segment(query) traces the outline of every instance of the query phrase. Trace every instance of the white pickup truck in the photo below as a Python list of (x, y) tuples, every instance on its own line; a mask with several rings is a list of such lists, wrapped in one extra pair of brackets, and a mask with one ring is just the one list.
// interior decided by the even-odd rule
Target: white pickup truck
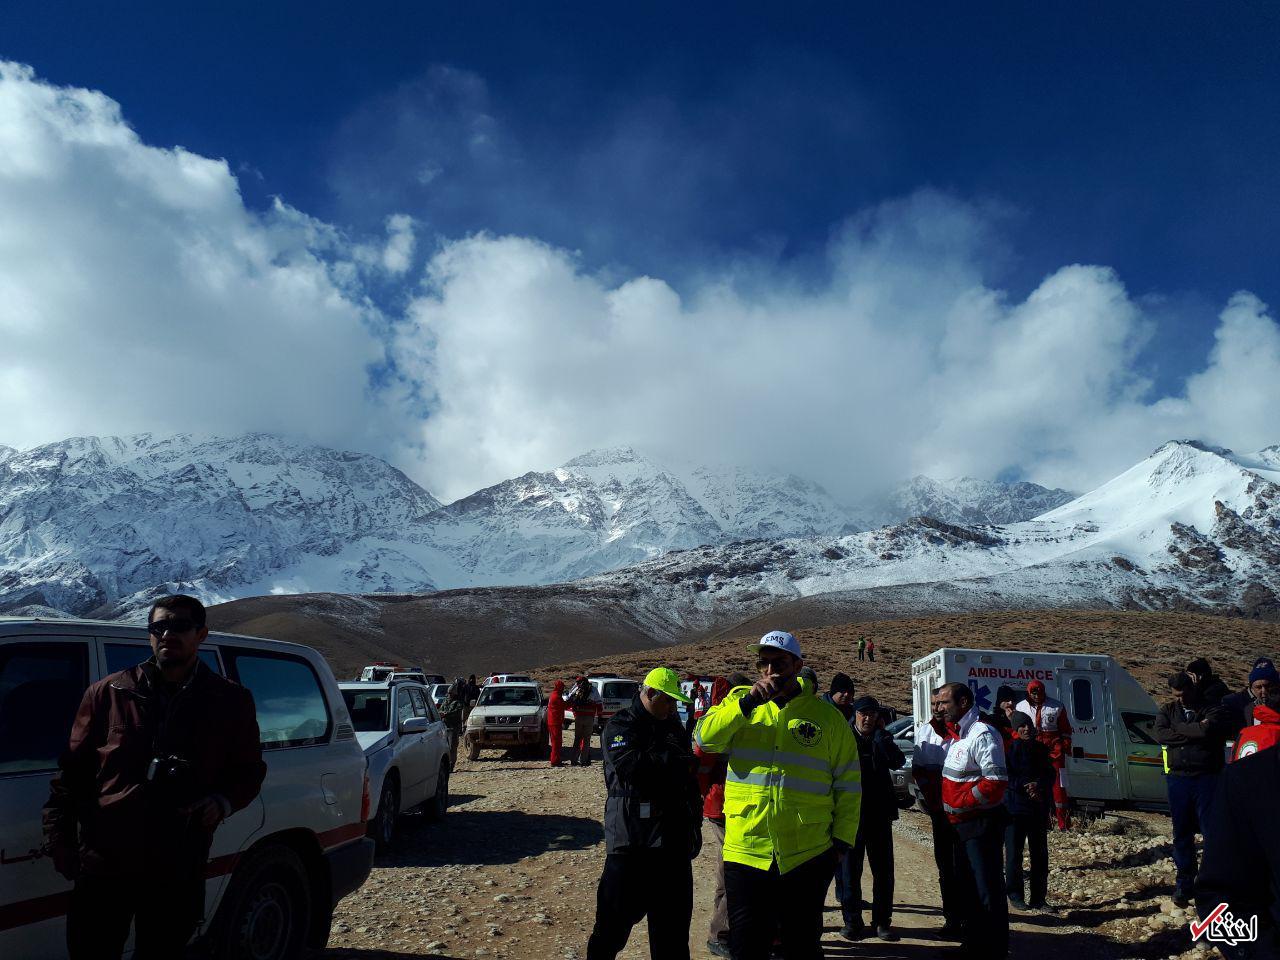
[[(215, 833), (207, 873), (205, 915), (195, 939), (217, 960), (291, 960), (326, 943), (335, 904), (362, 884), (371, 870), (374, 845), (366, 836), (369, 798), (365, 759), (334, 676), (322, 656), (310, 647), (270, 640), (211, 633), (199, 651), (206, 666), (248, 688), (254, 696), (267, 774), (257, 799), (221, 824)], [(147, 659), (151, 654), (145, 627), (88, 621), (0, 618), (0, 957), (27, 960), (62, 960), (66, 957), (65, 918), (71, 887), (42, 852), (41, 810), (78, 705), (88, 684)]]

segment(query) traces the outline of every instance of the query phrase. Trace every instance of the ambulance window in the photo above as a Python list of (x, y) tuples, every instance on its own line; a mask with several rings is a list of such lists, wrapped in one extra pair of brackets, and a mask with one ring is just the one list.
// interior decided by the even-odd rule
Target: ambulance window
[(1086, 722), (1094, 719), (1093, 691), (1089, 679), (1081, 677), (1073, 680), (1072, 687), (1073, 715), (1077, 721)]

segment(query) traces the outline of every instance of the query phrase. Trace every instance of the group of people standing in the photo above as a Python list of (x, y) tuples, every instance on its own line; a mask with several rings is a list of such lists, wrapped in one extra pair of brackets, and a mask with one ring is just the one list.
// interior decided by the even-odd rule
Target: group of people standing
[(573, 743), (570, 753), (570, 764), (574, 766), (589, 766), (591, 762), (591, 742), (595, 726), (603, 711), (603, 700), (585, 676), (578, 676), (571, 691), (566, 693), (564, 680), (556, 680), (547, 707), (547, 720), (550, 751), (550, 765), (554, 767), (562, 766), (563, 734), (567, 709), (573, 712)]

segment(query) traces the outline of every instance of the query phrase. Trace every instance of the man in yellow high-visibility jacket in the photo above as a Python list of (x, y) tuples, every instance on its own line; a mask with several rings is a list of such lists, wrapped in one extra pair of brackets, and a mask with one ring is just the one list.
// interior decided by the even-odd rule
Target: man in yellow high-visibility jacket
[(732, 955), (738, 960), (765, 960), (775, 931), (780, 927), (786, 960), (817, 960), (820, 956), (824, 899), (838, 858), (856, 842), (860, 814), (861, 774), (856, 742), (846, 720), (834, 706), (818, 698), (797, 676), (804, 662), (796, 637), (783, 631), (771, 631), (757, 645), (760, 679), (753, 687), (737, 687), (701, 719), (694, 736), (701, 750), (726, 755), (724, 860)]

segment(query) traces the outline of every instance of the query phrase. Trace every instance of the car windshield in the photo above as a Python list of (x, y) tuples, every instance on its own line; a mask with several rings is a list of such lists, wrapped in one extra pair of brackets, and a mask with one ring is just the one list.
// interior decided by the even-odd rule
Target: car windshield
[(478, 701), (478, 705), (512, 706), (516, 705), (523, 706), (539, 705), (540, 699), (537, 689), (532, 687), (512, 687), (490, 686), (481, 691)]
[(610, 681), (602, 684), (602, 696), (607, 699), (629, 699), (634, 697), (639, 685), (633, 681)]
[(346, 689), (342, 691), (354, 728), (358, 732), (377, 732), (389, 729), (389, 692), (385, 690), (366, 691)]

